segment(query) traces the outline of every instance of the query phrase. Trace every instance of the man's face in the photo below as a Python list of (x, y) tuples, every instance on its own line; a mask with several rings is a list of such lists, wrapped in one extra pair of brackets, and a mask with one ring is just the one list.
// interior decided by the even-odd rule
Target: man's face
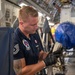
[(29, 16), (26, 21), (27, 22), (23, 22), (23, 31), (28, 34), (34, 34), (38, 28), (38, 17), (35, 17)]

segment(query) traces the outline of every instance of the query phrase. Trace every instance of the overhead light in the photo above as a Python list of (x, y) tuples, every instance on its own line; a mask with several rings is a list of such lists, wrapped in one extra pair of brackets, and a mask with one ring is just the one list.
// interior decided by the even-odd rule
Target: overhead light
[(20, 3), (19, 5), (20, 7), (25, 6), (26, 6), (28, 5), (24, 3)]
[(1, 0), (0, 1), (0, 11), (1, 9)]

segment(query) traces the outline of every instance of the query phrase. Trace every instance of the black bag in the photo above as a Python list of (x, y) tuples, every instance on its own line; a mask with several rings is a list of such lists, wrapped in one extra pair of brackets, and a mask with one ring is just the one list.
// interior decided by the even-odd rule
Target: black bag
[(1, 27), (0, 30), (0, 75), (15, 75), (13, 69), (13, 32), (14, 32), (13, 28), (3, 27)]

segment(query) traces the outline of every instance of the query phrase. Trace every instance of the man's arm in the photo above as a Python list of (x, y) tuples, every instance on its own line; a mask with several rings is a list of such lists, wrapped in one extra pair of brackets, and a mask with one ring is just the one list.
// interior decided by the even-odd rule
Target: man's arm
[(25, 61), (25, 59), (23, 57), (22, 59), (14, 60), (13, 65), (14, 63), (14, 70), (17, 75), (33, 75), (45, 67), (45, 63), (43, 61), (39, 62), (36, 64), (26, 66)]

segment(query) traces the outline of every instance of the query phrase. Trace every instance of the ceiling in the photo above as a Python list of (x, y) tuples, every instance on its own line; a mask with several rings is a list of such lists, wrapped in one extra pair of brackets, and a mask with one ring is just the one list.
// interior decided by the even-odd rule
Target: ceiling
[[(72, 4), (72, 5), (75, 5), (75, 0), (24, 0), (37, 8), (38, 10), (40, 10), (42, 13), (45, 13), (48, 16), (50, 17), (50, 21), (54, 22), (54, 23), (58, 23), (60, 21), (60, 11), (61, 11), (61, 7), (63, 7), (63, 5), (66, 5), (66, 4)], [(42, 9), (44, 9), (42, 10)], [(41, 9), (40, 9), (41, 8)], [(44, 10), (44, 11), (43, 11)]]
[(75, 0), (7, 0), (5, 1), (10, 1), (18, 5), (19, 3), (23, 2), (29, 5), (31, 5), (38, 9), (38, 11), (42, 12), (42, 13), (47, 15), (45, 16), (49, 16), (51, 19), (49, 20), (55, 23), (58, 23), (60, 20), (60, 14), (61, 8), (62, 6), (67, 4), (71, 4), (75, 6)]

